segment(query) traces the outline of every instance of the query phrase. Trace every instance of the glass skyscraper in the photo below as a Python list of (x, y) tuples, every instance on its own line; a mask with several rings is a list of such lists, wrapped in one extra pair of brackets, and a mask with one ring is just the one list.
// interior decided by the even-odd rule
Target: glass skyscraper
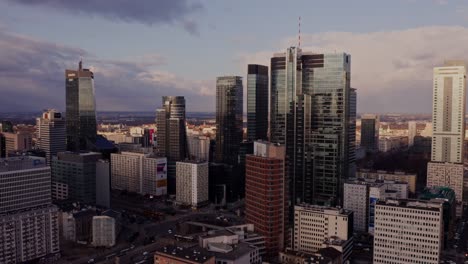
[(216, 121), (217, 125), (216, 140), (216, 161), (222, 163), (233, 165), (237, 165), (239, 162), (239, 151), (240, 145), (243, 139), (243, 132), (242, 128), (243, 118), (243, 92), (242, 77), (236, 76), (224, 76), (217, 78), (216, 89)]
[(157, 140), (157, 152), (159, 155), (168, 159), (168, 192), (175, 195), (176, 177), (176, 162), (183, 160), (187, 157), (187, 146), (185, 120), (186, 113), (185, 106), (185, 98), (182, 96), (162, 96), (162, 107), (156, 110)]
[(247, 139), (250, 141), (259, 140), (267, 140), (268, 126), (268, 103), (269, 99), (268, 94), (268, 67), (262, 65), (250, 64), (248, 65), (247, 86)]
[(88, 69), (82, 69), (82, 62), (80, 61), (78, 70), (65, 70), (66, 94), (66, 120), (67, 142), (67, 149), (71, 151), (87, 150), (95, 143), (97, 135), (96, 109), (94, 83), (94, 74)]
[(284, 53), (275, 54), (271, 59), (271, 142), (286, 144), (286, 165), (290, 202), (294, 204), (305, 202), (315, 204), (341, 204), (343, 179), (353, 175), (355, 168), (355, 134), (356, 96), (355, 90), (350, 87), (350, 55), (344, 53), (322, 54), (306, 53), (295, 47), (291, 47)]

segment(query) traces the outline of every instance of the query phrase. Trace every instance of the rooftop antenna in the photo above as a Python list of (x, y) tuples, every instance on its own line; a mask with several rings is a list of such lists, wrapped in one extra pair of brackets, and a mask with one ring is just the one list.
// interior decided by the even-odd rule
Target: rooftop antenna
[(80, 72), (82, 69), (82, 56), (80, 56), (79, 67)]
[(299, 16), (298, 32), (298, 46), (300, 49), (301, 41), (301, 32), (300, 28), (301, 24), (301, 16)]

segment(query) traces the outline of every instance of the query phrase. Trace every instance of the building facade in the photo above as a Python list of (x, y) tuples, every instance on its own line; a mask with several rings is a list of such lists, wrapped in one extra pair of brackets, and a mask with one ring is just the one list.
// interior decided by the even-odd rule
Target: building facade
[(3, 136), (5, 140), (5, 151), (6, 157), (10, 156), (10, 153), (17, 151), (30, 150), (32, 149), (32, 143), (33, 135), (31, 132), (27, 131), (18, 131), (16, 132), (5, 132), (4, 131)]
[(236, 76), (223, 76), (216, 79), (216, 122), (217, 126), (216, 137), (216, 161), (222, 163), (233, 165), (237, 165), (238, 163), (239, 148), (243, 138), (243, 131), (242, 127), (243, 119), (243, 92), (242, 77)]
[(176, 175), (176, 162), (185, 159), (187, 156), (187, 145), (185, 121), (186, 114), (185, 99), (183, 96), (162, 96), (162, 107), (156, 110), (157, 139), (156, 143), (157, 149), (157, 154), (162, 157), (166, 157), (168, 162), (168, 192), (174, 195), (176, 183), (175, 181)]
[(389, 200), (377, 202), (375, 209), (375, 221), (374, 244), (373, 263), (377, 264), (422, 263), (434, 264), (439, 263), (441, 250), (443, 245), (443, 202), (430, 201), (404, 200)]
[(77, 153), (71, 152), (62, 152), (57, 154), (57, 156), (52, 158), (52, 198), (55, 200), (63, 200), (68, 199), (74, 201), (78, 201), (86, 204), (93, 205), (96, 203), (96, 164), (101, 157), (101, 153), (91, 152), (81, 152)]
[(116, 243), (117, 232), (116, 225), (116, 221), (114, 218), (107, 216), (94, 216), (92, 220), (92, 234), (93, 232), (92, 242), (93, 246), (98, 247), (113, 247)]
[(465, 104), (466, 86), (466, 67), (464, 63), (460, 61), (447, 61), (443, 67), (435, 67), (433, 74), (433, 108), (432, 129), (433, 133), (432, 138), (432, 150), (431, 161), (438, 162), (463, 163), (464, 154), (465, 122), (466, 102)]
[(57, 155), (57, 153), (66, 151), (67, 146), (66, 143), (66, 132), (65, 119), (59, 111), (51, 109), (44, 112), (41, 117), (36, 119), (37, 133), (38, 140), (37, 145), (39, 149), (45, 151), (46, 155), (46, 161), (49, 166), (52, 160), (52, 157)]
[(268, 142), (254, 141), (254, 154), (246, 156), (246, 182), (245, 186), (246, 190), (245, 205), (245, 219), (246, 223), (254, 224), (257, 232), (265, 237), (266, 247), (267, 253), (266, 258), (271, 259), (277, 257), (279, 251), (283, 250), (285, 245), (286, 227), (285, 222), (287, 215), (286, 205), (285, 172), (284, 164), (285, 148)]
[(50, 167), (46, 166), (45, 158), (25, 156), (0, 160), (0, 263), (21, 263), (35, 260), (42, 257), (60, 252), (59, 242), (58, 209), (51, 202), (51, 174)]
[(119, 153), (111, 153), (111, 167), (112, 189), (125, 190), (130, 192), (159, 196), (167, 194), (167, 172), (168, 168), (167, 159), (162, 157), (156, 157), (151, 154), (136, 153), (130, 152), (123, 152)]
[(367, 114), (369, 115), (363, 115), (361, 118), (361, 138), (360, 143), (362, 148), (363, 147), (369, 152), (373, 152), (379, 149), (379, 127), (380, 129), (379, 119), (377, 115), (373, 115)]
[(464, 186), (464, 175), (467, 174), (463, 164), (446, 163), (430, 162), (428, 163), (427, 178), (427, 187), (431, 187), (444, 186), (451, 188), (455, 193), (456, 197), (456, 201), (459, 203), (463, 202)]
[(83, 69), (81, 60), (79, 64), (78, 70), (66, 70), (65, 73), (66, 95), (66, 122), (67, 144), (67, 150), (71, 151), (88, 150), (95, 143), (97, 135), (96, 106), (95, 99), (94, 74), (88, 69)]
[(332, 239), (351, 242), (351, 248), (352, 246), (353, 224), (353, 212), (348, 210), (331, 207), (327, 207), (310, 205), (301, 205), (299, 206), (295, 206), (294, 231), (294, 237), (293, 248), (295, 251), (299, 251), (307, 253), (313, 253), (324, 247), (329, 247), (324, 245), (328, 240)]
[(342, 189), (343, 181), (347, 176), (354, 176), (355, 166), (355, 147), (356, 91), (350, 87), (350, 55), (344, 53), (328, 54), (317, 54), (302, 52), (299, 48), (291, 47), (284, 53), (275, 54), (271, 59), (271, 142), (285, 144), (286, 148), (286, 163), (287, 179), (289, 184), (290, 200), (294, 203), (341, 204)]
[(268, 80), (268, 67), (262, 65), (250, 64), (248, 65), (247, 86), (247, 139), (251, 141), (258, 140), (267, 140), (268, 126), (269, 102), (268, 91), (269, 87)]
[(189, 137), (188, 135), (188, 142), (189, 158), (193, 160), (209, 161), (210, 147), (210, 138), (205, 136), (194, 135), (190, 135)]
[(357, 170), (356, 178), (371, 179), (376, 180), (387, 181), (404, 182), (408, 184), (408, 189), (411, 194), (415, 194), (416, 192), (417, 174), (413, 173), (408, 173), (401, 171), (395, 171), (393, 172), (381, 170), (374, 171), (365, 169)]
[(184, 162), (177, 162), (177, 176), (176, 181), (177, 185), (176, 190), (176, 202), (185, 205), (189, 205), (196, 208), (205, 204), (209, 200), (208, 191), (208, 162), (190, 161), (186, 161)]

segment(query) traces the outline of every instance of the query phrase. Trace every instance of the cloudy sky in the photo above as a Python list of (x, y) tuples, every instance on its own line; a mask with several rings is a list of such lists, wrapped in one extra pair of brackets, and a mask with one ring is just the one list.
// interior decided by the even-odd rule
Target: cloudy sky
[(95, 71), (95, 85), (98, 110), (151, 111), (160, 106), (162, 95), (186, 95), (188, 111), (215, 111), (215, 77), (222, 75), (235, 75), (246, 76), (247, 63), (259, 63), (267, 65), (272, 54), (297, 44), (298, 16), (302, 17), (302, 48), (307, 51), (320, 52), (345, 51), (352, 55), (352, 86), (358, 89), (358, 113), (371, 112), (378, 113), (397, 112), (429, 113), (431, 108), (431, 89), (432, 67), (442, 64), (445, 59), (468, 59), (468, 2), (461, 0), (394, 0), (390, 1), (358, 0), (349, 1), (339, 0), (318, 1), (312, 0), (283, 1), (279, 0), (247, 0), (225, 1), (202, 0), (95, 0), (65, 1), (61, 0), (0, 0), (0, 111), (35, 111), (52, 107), (64, 110), (64, 69), (75, 69), (82, 56), (85, 66)]

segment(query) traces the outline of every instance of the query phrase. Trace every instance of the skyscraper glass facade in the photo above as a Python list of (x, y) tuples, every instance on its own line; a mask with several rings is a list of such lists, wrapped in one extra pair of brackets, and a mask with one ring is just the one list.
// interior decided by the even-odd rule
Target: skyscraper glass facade
[(247, 139), (251, 141), (260, 139), (267, 140), (268, 126), (268, 67), (262, 65), (248, 64), (247, 87)]
[(95, 100), (94, 79), (94, 74), (88, 69), (82, 69), (82, 63), (80, 62), (78, 70), (66, 70), (65, 74), (66, 84), (66, 120), (67, 142), (67, 149), (71, 151), (88, 150), (94, 142), (95, 143), (97, 135), (96, 110)]
[(242, 77), (236, 76), (225, 76), (223, 77), (218, 77), (216, 85), (216, 121), (217, 125), (216, 140), (216, 161), (227, 164), (232, 165), (238, 164), (239, 148), (243, 138), (242, 121), (243, 123), (243, 92)]
[(294, 203), (341, 204), (342, 181), (354, 172), (355, 126), (355, 108), (356, 94), (354, 90), (350, 88), (350, 56), (344, 53), (328, 54), (321, 54), (303, 53), (299, 48), (291, 47), (285, 53), (275, 54), (271, 61), (271, 142), (286, 144), (286, 167), (289, 186), (290, 201)]

